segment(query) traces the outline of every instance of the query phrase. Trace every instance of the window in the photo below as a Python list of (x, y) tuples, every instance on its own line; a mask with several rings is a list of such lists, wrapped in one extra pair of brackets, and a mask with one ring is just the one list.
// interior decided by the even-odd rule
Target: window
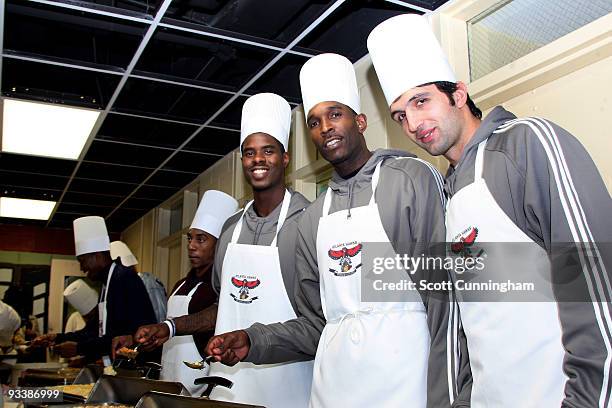
[(476, 80), (561, 37), (589, 23), (612, 12), (612, 2), (608, 0), (514, 0), (510, 1), (502, 1), (495, 6), (467, 21), (470, 73), (471, 81)]

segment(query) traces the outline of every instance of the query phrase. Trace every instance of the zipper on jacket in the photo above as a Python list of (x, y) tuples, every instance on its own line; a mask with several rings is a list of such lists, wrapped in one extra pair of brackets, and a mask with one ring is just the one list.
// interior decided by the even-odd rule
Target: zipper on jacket
[(262, 230), (265, 223), (266, 222), (260, 222), (258, 221), (256, 225), (254, 236), (253, 245), (257, 245)]
[(349, 194), (348, 201), (348, 208), (347, 219), (350, 219), (351, 217), (352, 198), (352, 197), (354, 182), (348, 184), (348, 190)]

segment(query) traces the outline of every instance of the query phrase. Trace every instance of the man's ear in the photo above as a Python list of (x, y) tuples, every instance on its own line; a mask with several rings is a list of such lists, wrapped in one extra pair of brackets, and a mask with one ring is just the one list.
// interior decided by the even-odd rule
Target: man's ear
[(359, 131), (359, 133), (363, 134), (367, 128), (367, 117), (365, 114), (361, 113), (357, 115), (356, 114), (355, 118)]
[(458, 83), (457, 81), (457, 88), (453, 94), (453, 98), (455, 102), (455, 105), (459, 108), (461, 108), (466, 105), (468, 98), (468, 92), (467, 87), (464, 82), (459, 81)]
[(288, 152), (284, 152), (283, 155), (283, 160), (282, 158), (283, 163), (283, 167), (286, 169), (290, 161), (290, 156)]

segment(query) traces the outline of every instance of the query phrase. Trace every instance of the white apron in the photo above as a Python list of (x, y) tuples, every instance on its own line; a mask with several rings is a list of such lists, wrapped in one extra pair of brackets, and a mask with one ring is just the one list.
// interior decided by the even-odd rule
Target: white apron
[[(548, 408), (559, 407), (564, 396), (564, 388), (567, 378), (562, 369), (564, 350), (561, 339), (561, 331), (556, 302), (535, 302), (469, 301), (473, 293), (458, 291), (457, 295), (463, 327), (466, 335), (473, 378), (471, 400), (472, 408), (489, 407), (502, 408), (529, 407)], [(547, 253), (518, 228), (498, 205), (487, 187), (482, 175), (485, 140), (479, 144), (474, 169), (474, 182), (458, 191), (448, 202), (446, 223), (447, 231), (447, 242), (456, 243), (472, 232), (477, 244), (483, 242), (486, 253), (484, 272), (495, 274), (496, 279), (522, 280), (535, 279), (536, 271), (548, 271), (549, 265)], [(521, 245), (522, 250), (520, 256), (513, 252), (516, 246), (500, 244), (495, 246), (485, 244), (490, 242), (521, 243), (532, 243), (532, 245)], [(552, 292), (552, 287), (538, 289)], [(461, 275), (455, 274), (454, 279), (461, 279)]]
[(98, 305), (98, 312), (99, 318), (98, 322), (99, 330), (99, 337), (103, 337), (106, 333), (107, 319), (107, 310), (106, 306), (107, 302), (107, 294), (113, 272), (116, 265), (117, 264), (113, 263), (110, 268), (108, 274), (106, 283), (103, 287), (101, 291), (100, 298)]
[[(201, 377), (208, 375), (208, 365), (202, 370), (192, 369), (186, 366), (182, 361), (194, 362), (203, 360), (199, 352), (191, 335), (184, 336), (176, 336), (170, 339), (163, 345), (162, 358), (162, 369), (160, 375), (160, 380), (170, 381), (174, 381), (182, 383), (192, 396), (199, 397), (206, 388), (206, 384), (200, 385), (194, 385), (194, 380)], [(185, 280), (168, 299), (167, 318), (173, 318), (189, 314), (189, 304), (192, 297), (202, 282), (200, 282), (186, 295), (175, 295), (184, 284)]]
[[(236, 226), (226, 252), (223, 263), (217, 320), (215, 334), (219, 334), (248, 327), (257, 322), (265, 324), (287, 321), (296, 317), (285, 289), (281, 271), (277, 245), (277, 237), (287, 215), (291, 194), (286, 190), (277, 225), (276, 235), (270, 246), (238, 244), (244, 216), (253, 201), (247, 204)], [(312, 379), (312, 361), (290, 363), (263, 365), (241, 362), (231, 367), (214, 362), (209, 374), (225, 377), (233, 381), (234, 385), (231, 390), (216, 386), (210, 398), (264, 406), (269, 408), (306, 407)]]
[(426, 406), (427, 365), (430, 341), (424, 305), (420, 300), (413, 302), (361, 302), (361, 280), (373, 272), (361, 265), (360, 244), (367, 242), (387, 243), (389, 253), (395, 254), (381, 221), (375, 198), (381, 163), (377, 165), (372, 180), (372, 197), (368, 205), (350, 209), (350, 217), (346, 209), (329, 215), (332, 193), (329, 188), (326, 193), (316, 241), (320, 280), (321, 301), (326, 323), (320, 339), (316, 354), (310, 407), (403, 407), (418, 408)]

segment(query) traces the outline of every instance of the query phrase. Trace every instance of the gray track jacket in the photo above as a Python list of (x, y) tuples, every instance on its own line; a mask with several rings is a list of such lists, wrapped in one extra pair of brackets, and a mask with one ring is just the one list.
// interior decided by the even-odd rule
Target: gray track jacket
[[(330, 213), (368, 204), (371, 197), (371, 178), (377, 162), (383, 160), (376, 197), (384, 229), (398, 254), (409, 253), (411, 244), (417, 242), (423, 244), (445, 242), (444, 214), (441, 181), (426, 164), (415, 160), (397, 159), (393, 157), (411, 157), (407, 152), (392, 150), (377, 150), (361, 170), (352, 178), (345, 180), (334, 173), (330, 184), (333, 194)], [(319, 338), (325, 324), (319, 289), (319, 270), (317, 265), (316, 240), (319, 219), (322, 214), (323, 194), (304, 213), (299, 223), (297, 250), (295, 256), (297, 278), (295, 295), (299, 314), (298, 318), (288, 322), (270, 325), (255, 324), (247, 330), (251, 341), (251, 348), (246, 360), (256, 363), (268, 363), (313, 358), (316, 352)], [(432, 407), (450, 406), (450, 395), (456, 393), (455, 381), (448, 382), (448, 369), (458, 362), (447, 361), (447, 347), (457, 348), (456, 344), (447, 345), (447, 335), (456, 341), (456, 333), (451, 335), (449, 331), (456, 328), (449, 325), (449, 303), (447, 299), (431, 298), (422, 295), (427, 310), (431, 341), (430, 362), (428, 380), (428, 404)]]
[[(537, 118), (522, 119), (513, 127), (503, 132), (493, 133), (499, 126), (517, 117), (500, 107), (496, 107), (483, 121), (455, 167), (450, 169), (447, 175), (445, 189), (450, 197), (474, 180), (474, 163), (478, 143), (490, 136), (484, 155), (484, 179), (496, 202), (513, 222), (527, 235), (546, 250), (550, 250), (556, 243), (579, 242), (592, 242), (599, 248), (602, 262), (586, 265), (581, 279), (585, 282), (586, 294), (586, 279), (599, 280), (603, 285), (593, 285), (592, 298), (581, 302), (558, 303), (563, 335), (562, 339), (566, 350), (564, 369), (569, 378), (566, 385), (564, 407), (594, 407), (610, 403), (610, 380), (605, 384), (611, 369), (612, 350), (609, 346), (612, 342), (611, 296), (609, 282), (612, 269), (612, 200), (593, 161), (579, 141), (565, 130), (550, 122)], [(547, 156), (546, 149), (557, 154)]]

